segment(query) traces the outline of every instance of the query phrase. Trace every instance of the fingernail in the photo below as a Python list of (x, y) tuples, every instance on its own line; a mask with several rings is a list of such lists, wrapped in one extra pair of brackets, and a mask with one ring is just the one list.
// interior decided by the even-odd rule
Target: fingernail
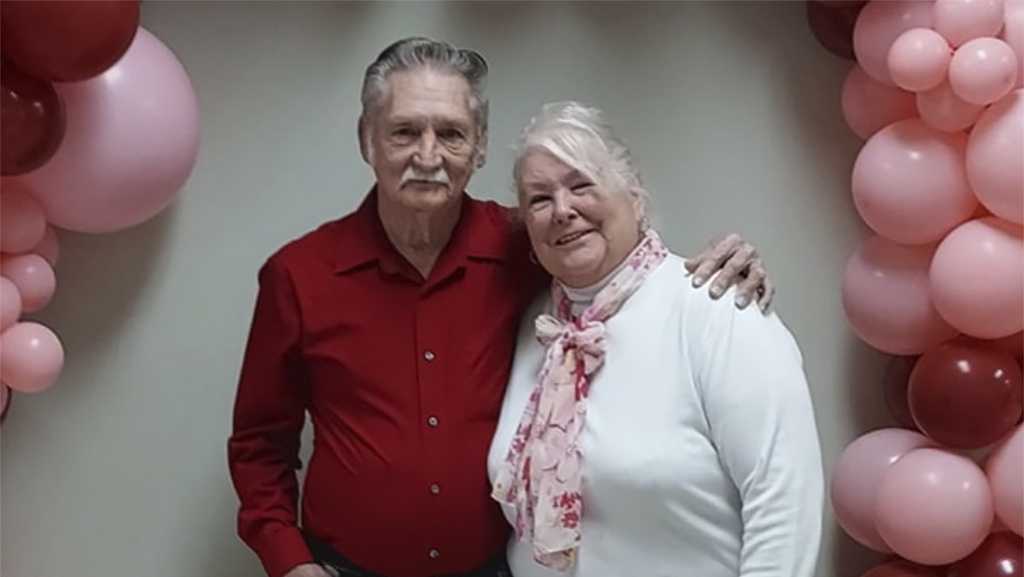
[(743, 308), (747, 306), (749, 304), (749, 300), (748, 297), (744, 296), (740, 296), (736, 298), (736, 303), (739, 308)]
[(693, 284), (694, 288), (702, 286), (706, 281), (706, 277), (700, 276), (694, 276), (693, 280)]
[(723, 291), (721, 287), (717, 285), (715, 285), (711, 287), (710, 292), (713, 297), (717, 298), (721, 296)]

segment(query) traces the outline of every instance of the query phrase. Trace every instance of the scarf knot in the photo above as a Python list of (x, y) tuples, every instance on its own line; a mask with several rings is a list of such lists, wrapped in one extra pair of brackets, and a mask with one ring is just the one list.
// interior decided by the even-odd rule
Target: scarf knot
[(584, 321), (573, 320), (564, 322), (551, 315), (543, 314), (535, 320), (536, 334), (540, 343), (546, 347), (560, 348), (564, 354), (571, 350), (577, 350), (582, 358), (585, 375), (590, 376), (603, 364), (605, 353), (605, 323), (596, 320)]

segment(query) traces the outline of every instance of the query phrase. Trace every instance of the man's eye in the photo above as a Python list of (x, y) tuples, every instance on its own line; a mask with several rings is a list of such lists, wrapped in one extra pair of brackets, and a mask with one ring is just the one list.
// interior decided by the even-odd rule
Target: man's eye
[(414, 129), (406, 127), (396, 129), (392, 132), (393, 136), (400, 138), (412, 138), (416, 136), (416, 132)]
[(454, 129), (448, 129), (439, 131), (438, 136), (443, 140), (451, 142), (463, 141), (465, 137), (461, 131)]

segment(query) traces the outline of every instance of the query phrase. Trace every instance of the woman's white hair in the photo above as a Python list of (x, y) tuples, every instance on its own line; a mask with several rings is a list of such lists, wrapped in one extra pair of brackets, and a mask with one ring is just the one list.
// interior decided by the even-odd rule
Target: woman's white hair
[(565, 101), (545, 104), (539, 114), (533, 117), (521, 133), (513, 172), (517, 191), (521, 184), (521, 163), (529, 151), (539, 149), (547, 152), (586, 176), (611, 193), (630, 194), (639, 200), (640, 216), (645, 222), (649, 215), (650, 193), (643, 187), (638, 171), (633, 164), (630, 152), (624, 143), (615, 136), (600, 110), (574, 101)]

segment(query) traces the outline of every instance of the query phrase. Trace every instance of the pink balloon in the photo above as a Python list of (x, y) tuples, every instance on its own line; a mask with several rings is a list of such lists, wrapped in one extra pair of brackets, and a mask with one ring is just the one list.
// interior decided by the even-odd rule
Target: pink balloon
[(975, 38), (986, 36), (992, 36), (999, 32), (1003, 24), (1003, 16), (1004, 4), (1003, 0), (936, 0), (933, 10), (933, 28), (954, 46), (959, 46)]
[(1024, 535), (1024, 426), (1019, 426), (1014, 433), (994, 449), (987, 461), (985, 468), (993, 494), (996, 516), (1008, 529), (1019, 535)]
[(187, 73), (172, 52), (150, 33), (140, 27), (129, 50), (119, 62), (98, 77), (82, 82), (57, 85), (57, 90), (66, 104), (67, 128), (63, 143), (52, 159), (41, 168), (17, 179), (25, 183), (44, 206), (49, 220), (59, 227), (82, 232), (110, 232), (134, 226), (154, 216), (168, 205), (187, 180), (196, 161), (199, 141), (199, 113), (197, 100)]
[(887, 61), (891, 76), (894, 82), (903, 89), (916, 92), (932, 89), (944, 81), (952, 54), (950, 46), (942, 36), (928, 28), (915, 28), (902, 33), (893, 44), (888, 55)]
[(30, 254), (5, 257), (0, 262), (0, 274), (12, 281), (21, 296), (23, 311), (29, 313), (39, 311), (49, 303), (56, 289), (56, 278), (53, 270), (49, 263), (39, 255)]
[(0, 247), (4, 252), (15, 253), (26, 251), (32, 247), (42, 239), (46, 226), (46, 220), (41, 206), (34, 198), (19, 187), (5, 185), (0, 196)]
[(966, 173), (971, 186), (980, 201), (994, 214), (1006, 220), (1020, 224), (1024, 223), (1024, 128), (1024, 90), (1017, 90), (991, 106), (981, 115), (969, 138), (966, 153)]
[(1021, 227), (994, 217), (986, 217), (964, 223), (949, 234), (937, 248), (930, 269), (931, 295), (937, 310), (948, 323), (966, 334), (983, 339), (994, 339), (1011, 335), (1024, 329), (1024, 240)]
[(22, 311), (22, 303), (20, 295), (16, 286), (13, 282), (5, 277), (0, 276), (0, 333), (4, 330), (15, 323), (20, 316)]
[(931, 303), (928, 269), (935, 247), (925, 246), (912, 247), (900, 245), (877, 236), (866, 239), (847, 262), (843, 279), (842, 300), (847, 317), (855, 333), (863, 340), (875, 348), (892, 354), (907, 355), (919, 354), (932, 347), (957, 335), (957, 331), (941, 318)]
[(955, 51), (949, 65), (949, 80), (953, 90), (959, 97), (968, 102), (981, 105), (992, 103), (1009, 93), (1015, 87), (1018, 64), (1017, 58), (1012, 49), (1007, 43), (995, 38), (986, 37), (971, 40)]
[(883, 84), (871, 78), (859, 66), (853, 65), (843, 84), (841, 100), (843, 116), (847, 124), (856, 135), (863, 139), (867, 139), (879, 130), (894, 122), (915, 116), (914, 95), (896, 87)]
[(878, 490), (882, 476), (889, 467), (910, 451), (918, 448), (935, 446), (934, 442), (920, 434), (904, 429), (891, 428), (873, 431), (858, 438), (843, 451), (833, 471), (830, 491), (832, 503), (838, 523), (853, 539), (865, 546), (880, 552), (888, 553), (892, 550), (887, 546), (875, 529), (875, 509)]
[(63, 366), (64, 354), (59, 339), (49, 328), (34, 322), (20, 322), (9, 328), (0, 335), (0, 380), (13, 389), (21, 392), (34, 393), (44, 390), (53, 384), (59, 375)]
[(904, 32), (913, 28), (931, 28), (932, 14), (932, 3), (912, 0), (888, 0), (869, 2), (860, 13), (854, 29), (854, 49), (858, 62), (868, 75), (886, 85), (894, 86), (887, 62), (889, 51), (896, 39)]
[(916, 94), (916, 103), (918, 112), (922, 120), (931, 127), (946, 132), (960, 132), (972, 126), (977, 121), (985, 106), (968, 103), (956, 96), (948, 82), (944, 81), (933, 89)]
[(886, 127), (873, 136), (861, 150), (853, 168), (852, 181), (853, 198), (859, 213), (869, 226), (879, 234), (902, 244), (925, 244), (937, 241), (957, 225), (970, 217), (978, 203), (969, 188), (964, 166), (966, 135), (949, 134), (933, 129), (917, 119), (907, 119)]
[(47, 226), (42, 240), (30, 250), (27, 252), (37, 254), (44, 258), (51, 266), (55, 268), (59, 259), (59, 242), (56, 232), (53, 227)]
[(883, 539), (899, 556), (924, 565), (943, 565), (964, 558), (980, 545), (987, 535), (993, 519), (992, 494), (983, 471), (970, 459), (938, 449), (922, 448), (909, 452), (884, 472), (879, 486), (876, 507), (876, 528)]
[(1004, 26), (1002, 37), (1015, 52), (1018, 64), (1016, 88), (1024, 87), (1024, 0), (1008, 0), (1005, 5)]

